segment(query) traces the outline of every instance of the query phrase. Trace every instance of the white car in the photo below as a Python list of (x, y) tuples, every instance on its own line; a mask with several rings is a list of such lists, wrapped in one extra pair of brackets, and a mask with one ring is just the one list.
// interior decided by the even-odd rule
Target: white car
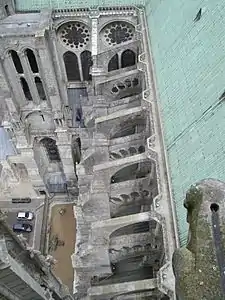
[(17, 220), (27, 220), (31, 221), (34, 217), (34, 214), (33, 213), (28, 211), (29, 212), (18, 212), (17, 215)]

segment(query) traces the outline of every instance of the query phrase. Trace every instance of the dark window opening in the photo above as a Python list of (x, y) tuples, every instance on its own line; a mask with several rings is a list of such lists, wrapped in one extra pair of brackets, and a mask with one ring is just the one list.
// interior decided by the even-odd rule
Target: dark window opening
[(43, 121), (44, 123), (45, 121), (45, 120), (44, 116), (40, 111), (40, 115)]
[(5, 12), (7, 16), (10, 16), (9, 6), (7, 5), (5, 5)]
[(78, 145), (80, 151), (81, 149), (81, 139), (78, 137), (76, 140), (76, 141)]
[(127, 49), (129, 50), (125, 50), (122, 54), (121, 59), (121, 64), (122, 68), (123, 68), (135, 65), (136, 61), (136, 57), (135, 53), (131, 50)]
[(33, 100), (31, 95), (29, 87), (26, 80), (24, 79), (26, 78), (21, 77), (20, 80), (21, 84), (25, 97), (28, 101), (32, 101)]
[(81, 107), (78, 107), (76, 110), (76, 121), (80, 123), (82, 120), (82, 111)]
[(24, 73), (23, 72), (23, 68), (19, 57), (16, 51), (12, 50), (9, 52), (11, 56), (15, 67), (17, 72), (20, 74)]
[(81, 62), (82, 66), (83, 80), (85, 81), (89, 81), (93, 78), (92, 77), (90, 73), (90, 67), (91, 67), (93, 63), (91, 53), (90, 51), (83, 51), (81, 54)]
[(219, 209), (219, 205), (215, 203), (212, 203), (210, 206), (211, 211), (213, 212), (217, 212)]
[(46, 195), (46, 192), (43, 190), (41, 190), (39, 191), (40, 195)]
[(119, 69), (119, 61), (118, 54), (115, 54), (111, 59), (109, 62), (108, 67), (108, 72), (113, 71)]
[(48, 155), (50, 161), (61, 161), (60, 156), (58, 150), (58, 148), (56, 144), (56, 141), (50, 138), (45, 138), (41, 140), (42, 145), (46, 148)]
[(38, 67), (36, 59), (34, 54), (32, 50), (28, 49), (25, 52), (27, 56), (31, 69), (33, 73), (38, 73)]
[(35, 77), (35, 82), (38, 93), (41, 100), (46, 100), (46, 97), (42, 82), (40, 78), (39, 77)]
[(140, 153), (144, 153), (145, 151), (145, 147), (144, 146), (140, 146), (138, 149), (139, 154)]
[(68, 81), (80, 81), (80, 75), (78, 61), (76, 54), (73, 53), (68, 51), (63, 56)]

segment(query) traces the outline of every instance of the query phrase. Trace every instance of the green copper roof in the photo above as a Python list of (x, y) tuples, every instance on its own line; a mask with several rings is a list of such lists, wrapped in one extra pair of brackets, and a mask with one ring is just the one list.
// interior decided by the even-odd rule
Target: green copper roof
[(82, 8), (87, 7), (85, 8), (96, 6), (129, 6), (133, 5), (137, 6), (141, 6), (145, 5), (145, 0), (15, 0), (15, 4), (17, 12), (18, 11), (35, 11), (40, 10), (45, 8), (62, 9), (67, 9)]

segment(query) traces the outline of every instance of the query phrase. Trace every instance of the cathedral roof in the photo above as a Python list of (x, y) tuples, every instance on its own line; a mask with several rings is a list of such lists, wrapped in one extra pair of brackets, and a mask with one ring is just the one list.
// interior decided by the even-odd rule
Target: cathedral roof
[(18, 11), (38, 11), (42, 9), (48, 8), (57, 9), (68, 9), (85, 8), (99, 6), (126, 6), (137, 5), (137, 6), (141, 5), (141, 6), (145, 5), (145, 0), (91, 0), (39, 0), (15, 0), (15, 4), (17, 12)]

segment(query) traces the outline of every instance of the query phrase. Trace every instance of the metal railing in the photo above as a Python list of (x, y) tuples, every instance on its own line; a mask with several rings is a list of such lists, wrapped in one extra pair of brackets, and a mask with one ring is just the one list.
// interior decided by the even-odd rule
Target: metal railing
[(16, 11), (40, 11), (41, 9), (50, 8), (55, 10), (62, 9), (71, 9), (82, 8), (103, 7), (115, 7), (120, 6), (124, 7), (129, 6), (145, 6), (145, 4), (146, 0), (15, 0), (15, 3)]

